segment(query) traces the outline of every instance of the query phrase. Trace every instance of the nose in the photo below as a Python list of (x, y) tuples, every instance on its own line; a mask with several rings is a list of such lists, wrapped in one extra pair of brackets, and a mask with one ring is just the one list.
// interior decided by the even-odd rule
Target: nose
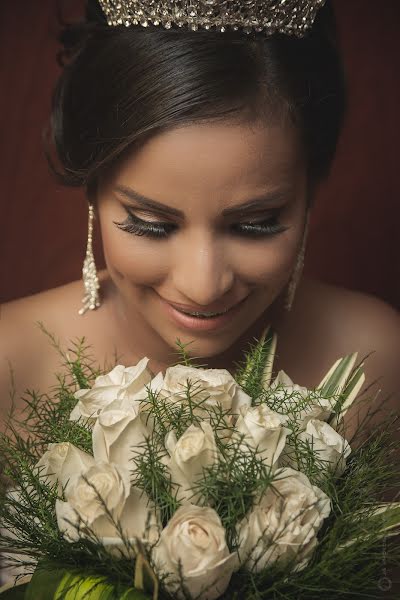
[(221, 302), (224, 295), (232, 288), (234, 280), (234, 273), (223, 244), (220, 239), (212, 239), (210, 235), (192, 234), (186, 245), (176, 249), (175, 259), (173, 264), (172, 283), (180, 302), (198, 307), (206, 308)]

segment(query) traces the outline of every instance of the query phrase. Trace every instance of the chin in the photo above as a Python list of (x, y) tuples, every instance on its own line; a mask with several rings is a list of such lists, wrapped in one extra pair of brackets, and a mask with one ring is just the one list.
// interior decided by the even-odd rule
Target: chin
[(217, 357), (231, 349), (232, 347), (244, 333), (242, 329), (235, 328), (235, 332), (230, 329), (224, 331), (198, 335), (177, 331), (175, 338), (169, 337), (168, 344), (177, 351), (177, 347), (174, 342), (178, 337), (183, 344), (187, 345), (186, 350), (189, 357), (194, 358), (212, 358)]
[(232, 322), (221, 327), (210, 331), (192, 331), (177, 327), (170, 323), (166, 326), (165, 322), (158, 332), (170, 348), (176, 351), (178, 350), (176, 343), (177, 338), (184, 345), (189, 356), (193, 358), (216, 358), (228, 353), (240, 354), (243, 349), (248, 346), (248, 340), (260, 335), (265, 322), (265, 296), (260, 298), (253, 298), (253, 302), (244, 310), (242, 314), (233, 318)]
[(188, 346), (187, 350), (189, 357), (194, 358), (211, 358), (216, 357), (228, 350), (232, 345), (235, 341), (224, 342), (220, 340), (216, 340), (213, 342), (209, 340), (196, 340)]

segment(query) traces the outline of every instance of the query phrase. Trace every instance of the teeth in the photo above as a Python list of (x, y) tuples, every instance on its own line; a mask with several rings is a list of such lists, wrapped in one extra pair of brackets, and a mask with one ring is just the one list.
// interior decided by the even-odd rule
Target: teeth
[(202, 318), (207, 318), (221, 315), (226, 313), (227, 311), (216, 313), (206, 313), (194, 312), (190, 312), (182, 310), (179, 311), (181, 312), (188, 315), (197, 317)]

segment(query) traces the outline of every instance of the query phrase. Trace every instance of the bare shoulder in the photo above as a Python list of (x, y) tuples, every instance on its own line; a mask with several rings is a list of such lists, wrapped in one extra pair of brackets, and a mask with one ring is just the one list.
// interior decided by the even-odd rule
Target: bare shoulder
[(76, 295), (78, 282), (75, 282), (3, 304), (0, 308), (0, 320), (2, 347), (9, 348), (16, 346), (26, 345), (30, 348), (43, 338), (40, 334), (40, 322), (47, 329), (54, 332), (59, 331), (62, 321), (60, 316), (64, 313), (64, 318), (70, 325), (73, 315), (71, 308)]
[(374, 296), (313, 280), (307, 280), (300, 293), (299, 310), (310, 319), (313, 314), (318, 325), (328, 332), (333, 343), (345, 349), (353, 345), (353, 350), (372, 352), (386, 352), (399, 347), (400, 339), (400, 317), (398, 312), (391, 306), (382, 300)]
[(398, 312), (391, 306), (382, 300), (371, 295), (318, 282), (312, 281), (309, 285), (307, 304), (313, 308), (313, 314), (318, 315), (318, 320), (329, 336), (332, 345), (340, 354), (358, 351), (361, 356), (371, 355), (369, 360), (372, 365), (385, 367), (389, 360), (389, 365), (399, 359), (400, 345), (400, 317)]
[(360, 358), (370, 355), (366, 362), (369, 381), (390, 371), (391, 386), (395, 385), (400, 389), (399, 371), (400, 339), (400, 317), (395, 309), (383, 301), (373, 296), (312, 280), (304, 280), (298, 291), (293, 309), (282, 328), (281, 343), (282, 366), (292, 369), (293, 375), (304, 381), (303, 385), (318, 385), (321, 377), (337, 358), (355, 352), (359, 353)]
[(293, 378), (297, 378), (302, 385), (316, 386), (333, 363), (339, 358), (354, 352), (358, 352), (359, 359), (364, 359), (364, 369), (366, 377), (365, 390), (372, 399), (377, 393), (380, 400), (387, 400), (386, 406), (398, 411), (399, 405), (400, 377), (400, 315), (392, 306), (373, 296), (312, 280), (305, 280), (301, 286), (292, 312), (285, 327), (282, 352), (288, 357), (287, 362), (293, 370)]
[(82, 292), (82, 285), (79, 280), (62, 286), (4, 304), (0, 308), (0, 414), (9, 408), (9, 392), (12, 380), (11, 371), (14, 379), (17, 400), (26, 389), (47, 391), (52, 384), (56, 382), (55, 373), (61, 369), (62, 357), (53, 346), (48, 336), (44, 333), (44, 329), (58, 340), (65, 350), (70, 341), (84, 336), (90, 338), (93, 332), (99, 329), (95, 324), (102, 315), (89, 315), (83, 319), (78, 314)]

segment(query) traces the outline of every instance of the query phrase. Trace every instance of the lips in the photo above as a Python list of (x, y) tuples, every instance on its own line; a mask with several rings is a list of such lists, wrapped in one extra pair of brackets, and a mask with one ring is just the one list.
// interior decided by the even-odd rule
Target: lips
[(214, 313), (221, 314), (227, 312), (237, 305), (241, 303), (244, 299), (230, 305), (231, 306), (226, 306), (222, 307), (222, 306), (211, 305), (207, 307), (203, 306), (196, 306), (177, 303), (164, 299), (165, 303), (166, 302), (174, 308), (187, 312), (194, 313)]
[[(222, 314), (210, 317), (201, 317), (183, 313), (181, 308), (176, 308), (183, 306), (187, 307), (189, 305), (183, 305), (169, 302), (160, 297), (161, 300), (167, 315), (175, 325), (188, 331), (210, 333), (214, 331), (219, 331), (229, 326), (231, 322), (240, 311), (247, 297), (232, 306)], [(202, 307), (202, 312), (204, 312), (204, 306)]]

